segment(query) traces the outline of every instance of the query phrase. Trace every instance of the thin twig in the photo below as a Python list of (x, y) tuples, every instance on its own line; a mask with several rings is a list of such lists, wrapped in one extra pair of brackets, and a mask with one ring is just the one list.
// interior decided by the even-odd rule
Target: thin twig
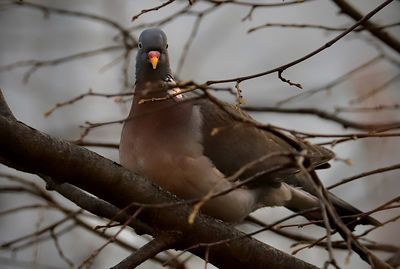
[[(302, 24), (292, 23), (294, 24), (288, 23), (265, 23), (265, 24), (251, 28), (249, 29), (247, 33), (251, 33), (258, 30), (265, 28), (277, 27), (284, 28), (289, 28), (310, 29), (319, 29), (329, 31), (344, 31), (348, 28), (344, 27), (335, 27), (327, 26), (316, 24)], [(400, 22), (395, 22), (397, 23), (386, 24), (388, 25), (377, 26), (372, 29), (386, 29), (388, 28), (400, 26)], [(360, 32), (364, 31), (369, 30), (372, 28), (360, 27), (355, 29), (354, 28), (354, 32)]]
[(84, 268), (84, 267), (92, 262), (94, 258), (96, 258), (101, 251), (108, 245), (116, 240), (118, 236), (132, 221), (132, 220), (136, 218), (139, 213), (140, 215), (141, 209), (140, 207), (139, 209), (137, 209), (135, 213), (131, 215), (129, 219), (125, 221), (125, 222), (121, 228), (105, 243), (100, 247), (94, 251), (93, 251), (91, 255), (80, 264), (77, 268), (79, 269)]
[(70, 105), (75, 103), (76, 102), (85, 98), (85, 97), (92, 96), (109, 98), (125, 96), (132, 96), (133, 94), (132, 92), (118, 93), (112, 93), (110, 94), (93, 92), (90, 88), (89, 91), (85, 93), (79, 95), (69, 100), (57, 103), (56, 104), (53, 108), (44, 113), (44, 116), (47, 117), (51, 115), (54, 111), (64, 106)]
[(368, 20), (382, 9), (394, 0), (387, 0), (371, 11), (346, 30), (322, 46), (300, 58), (293, 61), (284, 65), (274, 68), (270, 70), (251, 75), (219, 80), (210, 80), (206, 82), (207, 85), (218, 84), (216, 83), (236, 82), (240, 82), (251, 79), (267, 75), (276, 72), (280, 74), (287, 69), (304, 61), (314, 56), (324, 50), (330, 47), (338, 41)]
[(347, 137), (341, 138), (339, 139), (335, 139), (331, 141), (319, 143), (316, 144), (323, 146), (329, 145), (332, 147), (336, 146), (336, 145), (344, 142), (353, 141), (360, 139), (373, 138), (383, 138), (381, 137), (390, 138), (390, 137), (395, 138), (400, 137), (400, 133), (380, 133), (376, 134), (367, 134), (359, 136), (356, 133), (354, 136), (350, 135)]
[(17, 238), (1, 244), (0, 247), (1, 248), (6, 248), (25, 240), (35, 237), (47, 232), (64, 223), (70, 220), (71, 218), (72, 217), (80, 213), (82, 211), (80, 210), (79, 210), (72, 213), (64, 218), (33, 233), (23, 236)]
[(394, 165), (388, 166), (376, 169), (366, 172), (361, 173), (347, 178), (341, 180), (336, 183), (331, 185), (328, 187), (327, 188), (328, 190), (344, 184), (354, 180), (375, 174), (381, 173), (394, 170), (400, 169), (400, 164), (396, 164)]
[(380, 54), (375, 57), (360, 65), (346, 73), (335, 79), (329, 83), (321, 87), (317, 87), (317, 88), (302, 92), (290, 97), (280, 101), (275, 104), (279, 106), (298, 98), (307, 98), (317, 93), (324, 91), (329, 90), (350, 78), (357, 73), (374, 64), (375, 64), (385, 57), (382, 55), (384, 54)]
[(355, 113), (374, 112), (378, 112), (390, 110), (399, 110), (400, 108), (400, 104), (393, 104), (391, 105), (379, 105), (371, 107), (335, 107), (335, 112), (340, 113), (340, 112), (351, 113)]
[(81, 52), (58, 58), (47, 60), (25, 60), (2, 66), (0, 66), (0, 72), (8, 71), (12, 70), (16, 68), (25, 67), (29, 67), (28, 71), (25, 74), (23, 80), (26, 84), (28, 82), (32, 74), (40, 68), (45, 67), (57, 65), (69, 62), (75, 60), (98, 55), (107, 52), (119, 50), (124, 49), (124, 46), (120, 45), (115, 45), (101, 48), (88, 51)]
[(316, 116), (320, 118), (332, 121), (342, 125), (345, 128), (353, 128), (361, 130), (369, 130), (367, 131), (389, 128), (400, 128), (400, 122), (384, 123), (361, 123), (356, 121), (352, 121), (345, 118), (340, 117), (332, 113), (327, 112), (323, 110), (321, 110), (314, 108), (287, 108), (264, 106), (259, 107), (251, 106), (246, 106), (241, 108), (246, 111), (255, 112), (271, 112), (293, 114), (307, 114)]
[(116, 265), (110, 268), (113, 269), (118, 269), (135, 268), (142, 263), (147, 260), (152, 258), (161, 252), (171, 248), (180, 240), (177, 234), (162, 233), (146, 244), (133, 253)]
[(147, 9), (143, 9), (140, 13), (132, 17), (131, 21), (133, 22), (134, 21), (140, 17), (142, 15), (149, 12), (158, 10), (176, 1), (174, 0), (169, 0), (155, 7)]
[(59, 243), (58, 236), (55, 234), (54, 229), (51, 229), (50, 232), (51, 238), (52, 238), (57, 251), (62, 260), (65, 261), (70, 268), (72, 268), (74, 267), (74, 263), (67, 257), (66, 256), (63, 251)]
[(203, 0), (214, 4), (232, 4), (241, 6), (245, 6), (258, 8), (258, 7), (262, 8), (262, 7), (266, 8), (275, 7), (282, 7), (292, 5), (302, 4), (306, 2), (310, 2), (313, 0), (297, 0), (280, 2), (272, 3), (261, 3), (249, 2), (234, 0)]
[(182, 69), (189, 50), (194, 39), (197, 34), (199, 27), (203, 17), (203, 15), (198, 15), (192, 27), (192, 29), (188, 39), (184, 46), (182, 53), (177, 66), (176, 73), (178, 77)]

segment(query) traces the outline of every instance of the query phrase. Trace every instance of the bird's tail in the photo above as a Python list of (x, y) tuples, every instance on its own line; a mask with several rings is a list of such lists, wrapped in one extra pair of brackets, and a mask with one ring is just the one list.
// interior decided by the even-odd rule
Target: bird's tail
[[(317, 225), (325, 227), (324, 222), (319, 221), (323, 219), (321, 211), (318, 207), (320, 207), (319, 200), (314, 196), (307, 192), (297, 188), (292, 187), (292, 198), (286, 205), (287, 208), (297, 212), (317, 207), (315, 211), (307, 212), (301, 215), (312, 221), (318, 221)], [(382, 224), (375, 219), (369, 216), (353, 217), (362, 213), (361, 211), (342, 200), (330, 192), (329, 197), (338, 214), (342, 219), (343, 223), (352, 231), (356, 225), (361, 224), (379, 226)], [(354, 251), (364, 260), (369, 263), (371, 258), (356, 244), (352, 240), (351, 246)], [(338, 231), (345, 241), (348, 237), (348, 234), (334, 221), (329, 217), (330, 226)]]
[[(308, 212), (301, 214), (308, 219), (312, 221), (318, 221), (323, 220), (322, 214), (320, 209), (320, 202), (317, 197), (299, 188), (294, 187), (290, 186), (291, 194), (291, 199), (286, 203), (285, 207), (295, 212), (306, 211), (312, 208), (317, 208), (316, 210)], [(362, 215), (363, 212), (331, 193), (329, 193), (329, 198), (338, 214), (341, 218), (344, 223), (352, 230), (354, 230), (354, 227), (359, 224), (379, 226), (382, 224), (372, 217), (367, 215), (365, 216)], [(330, 221), (332, 227), (335, 227), (333, 220)], [(319, 222), (317, 225), (324, 226), (323, 222)]]
[[(320, 207), (320, 202), (318, 199), (314, 188), (310, 188), (310, 185), (306, 186), (307, 191), (291, 186), (291, 199), (287, 202), (285, 206), (290, 209), (297, 212), (306, 210), (312, 208), (317, 208), (317, 210), (303, 213), (303, 216), (312, 221), (318, 220), (319, 221), (323, 219)], [(333, 206), (345, 225), (351, 230), (354, 230), (356, 225), (361, 224), (379, 226), (381, 225), (381, 223), (368, 215), (363, 215), (361, 211), (331, 193), (328, 193), (329, 198)], [(347, 232), (342, 229), (330, 216), (329, 219), (330, 226), (338, 231), (345, 241), (348, 237)], [(370, 261), (370, 257), (359, 247), (359, 245), (352, 242), (351, 246), (354, 251), (359, 254), (362, 259), (368, 262)], [(318, 177), (314, 171), (310, 173), (311, 177)], [(324, 222), (317, 222), (318, 225), (325, 227)], [(311, 178), (305, 178), (307, 179), (312, 180)]]

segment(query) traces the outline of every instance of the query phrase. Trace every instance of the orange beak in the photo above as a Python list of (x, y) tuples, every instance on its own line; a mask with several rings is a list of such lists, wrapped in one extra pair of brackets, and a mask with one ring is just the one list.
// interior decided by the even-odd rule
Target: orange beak
[(151, 51), (148, 53), (148, 57), (152, 65), (153, 69), (156, 69), (157, 67), (160, 56), (160, 52), (156, 51)]

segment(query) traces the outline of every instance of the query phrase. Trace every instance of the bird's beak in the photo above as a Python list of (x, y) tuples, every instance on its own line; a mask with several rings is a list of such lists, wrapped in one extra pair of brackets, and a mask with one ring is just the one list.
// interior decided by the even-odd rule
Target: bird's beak
[(151, 51), (148, 53), (148, 57), (152, 65), (153, 69), (156, 69), (157, 67), (158, 62), (160, 57), (160, 52), (158, 51)]

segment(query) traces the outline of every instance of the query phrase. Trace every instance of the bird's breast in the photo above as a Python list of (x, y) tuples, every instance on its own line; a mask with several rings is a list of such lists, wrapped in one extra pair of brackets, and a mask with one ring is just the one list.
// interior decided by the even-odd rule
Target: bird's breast
[[(146, 108), (146, 113), (137, 106), (130, 115), (130, 119), (125, 122), (120, 145), (120, 156), (121, 164), (132, 171), (137, 173), (156, 183), (164, 189), (169, 191), (181, 198), (186, 199), (201, 198), (208, 194), (230, 189), (233, 185), (225, 177), (203, 153), (202, 120), (200, 108), (185, 102), (178, 105), (160, 109), (152, 109)], [(255, 194), (250, 190), (239, 188), (207, 202), (203, 207), (205, 213), (230, 222), (239, 222), (255, 208)]]
[[(165, 107), (154, 106), (150, 109), (147, 107), (140, 108), (140, 104), (134, 109), (130, 119), (124, 124), (121, 140), (120, 151), (120, 156), (121, 164), (129, 169), (146, 177), (154, 181), (162, 187), (174, 193), (183, 191), (178, 190), (178, 182), (192, 176), (193, 167), (196, 160), (201, 159), (203, 153), (203, 149), (201, 145), (201, 118), (199, 109), (189, 104), (178, 104)], [(201, 164), (204, 166), (206, 162)]]

